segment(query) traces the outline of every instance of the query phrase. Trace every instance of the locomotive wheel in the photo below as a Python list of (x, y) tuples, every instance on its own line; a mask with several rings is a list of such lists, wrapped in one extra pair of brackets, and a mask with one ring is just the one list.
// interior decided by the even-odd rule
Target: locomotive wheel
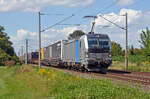
[(85, 67), (83, 65), (81, 68), (82, 73), (83, 72), (85, 71)]
[(86, 70), (85, 68), (84, 72), (88, 72), (87, 68)]

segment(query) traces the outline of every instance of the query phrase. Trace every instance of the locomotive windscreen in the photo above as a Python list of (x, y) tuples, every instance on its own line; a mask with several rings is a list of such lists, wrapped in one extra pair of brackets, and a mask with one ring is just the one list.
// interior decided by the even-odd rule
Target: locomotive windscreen
[(88, 45), (91, 46), (98, 46), (98, 43), (97, 38), (89, 38), (88, 41)]
[(92, 46), (98, 46), (104, 48), (105, 47), (109, 47), (109, 39), (105, 39), (94, 37), (96, 38), (91, 37), (93, 38), (88, 38), (88, 43), (89, 47)]
[(99, 45), (102, 49), (103, 48), (109, 47), (109, 41), (104, 39), (103, 41), (103, 39), (99, 39)]
[(88, 35), (88, 40), (89, 52), (94, 53), (98, 53), (109, 52), (109, 51), (111, 47), (112, 46), (108, 43), (110, 42), (109, 38), (105, 36), (105, 37), (100, 36), (102, 37), (99, 36), (91, 36), (93, 37), (89, 36)]

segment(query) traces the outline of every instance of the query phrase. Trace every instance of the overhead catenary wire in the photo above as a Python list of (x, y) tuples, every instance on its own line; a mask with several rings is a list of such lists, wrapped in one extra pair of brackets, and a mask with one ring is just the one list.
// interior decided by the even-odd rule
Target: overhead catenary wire
[(97, 13), (98, 14), (107, 10), (112, 7), (116, 5), (116, 2), (112, 2), (111, 4), (103, 8), (102, 10)]
[(39, 13), (42, 15), (63, 15), (65, 14), (61, 14), (51, 13)]
[(101, 15), (98, 15), (107, 21), (111, 23), (119, 28), (126, 30), (125, 29), (125, 28), (120, 26), (117, 24), (109, 20)]
[(49, 29), (65, 21), (69, 19), (74, 16), (76, 15), (72, 14), (71, 16), (67, 17), (60, 21), (59, 21), (56, 23), (42, 30), (41, 32), (44, 32)]

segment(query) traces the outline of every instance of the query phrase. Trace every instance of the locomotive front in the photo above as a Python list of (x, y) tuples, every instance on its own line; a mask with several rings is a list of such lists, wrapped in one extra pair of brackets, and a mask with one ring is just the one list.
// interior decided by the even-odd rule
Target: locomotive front
[(85, 41), (86, 45), (85, 43), (86, 49), (85, 56), (86, 62), (87, 66), (86, 64), (86, 69), (89, 71), (100, 71), (105, 73), (106, 72), (108, 67), (112, 64), (111, 49), (111, 42), (108, 36), (109, 35), (101, 34), (88, 34), (85, 39)]

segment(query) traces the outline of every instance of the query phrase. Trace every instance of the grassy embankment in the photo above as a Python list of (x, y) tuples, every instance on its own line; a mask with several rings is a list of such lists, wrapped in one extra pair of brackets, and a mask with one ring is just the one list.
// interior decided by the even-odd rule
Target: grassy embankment
[(0, 67), (0, 99), (150, 99), (150, 94), (142, 92), (138, 89), (123, 85), (117, 85), (112, 82), (109, 80), (107, 80), (87, 79), (75, 76), (71, 76), (61, 71), (58, 71), (50, 69), (40, 69), (33, 67), (29, 66), (25, 66), (20, 69), (20, 67), (14, 67), (10, 68)]
[[(128, 70), (134, 71), (149, 72), (150, 72), (150, 62), (146, 61), (145, 61), (143, 57), (139, 55), (131, 55), (133, 56), (129, 56), (129, 63)], [(114, 69), (125, 70), (125, 60), (124, 56), (114, 56), (113, 59), (113, 63), (111, 67), (110, 68), (110, 69)]]

